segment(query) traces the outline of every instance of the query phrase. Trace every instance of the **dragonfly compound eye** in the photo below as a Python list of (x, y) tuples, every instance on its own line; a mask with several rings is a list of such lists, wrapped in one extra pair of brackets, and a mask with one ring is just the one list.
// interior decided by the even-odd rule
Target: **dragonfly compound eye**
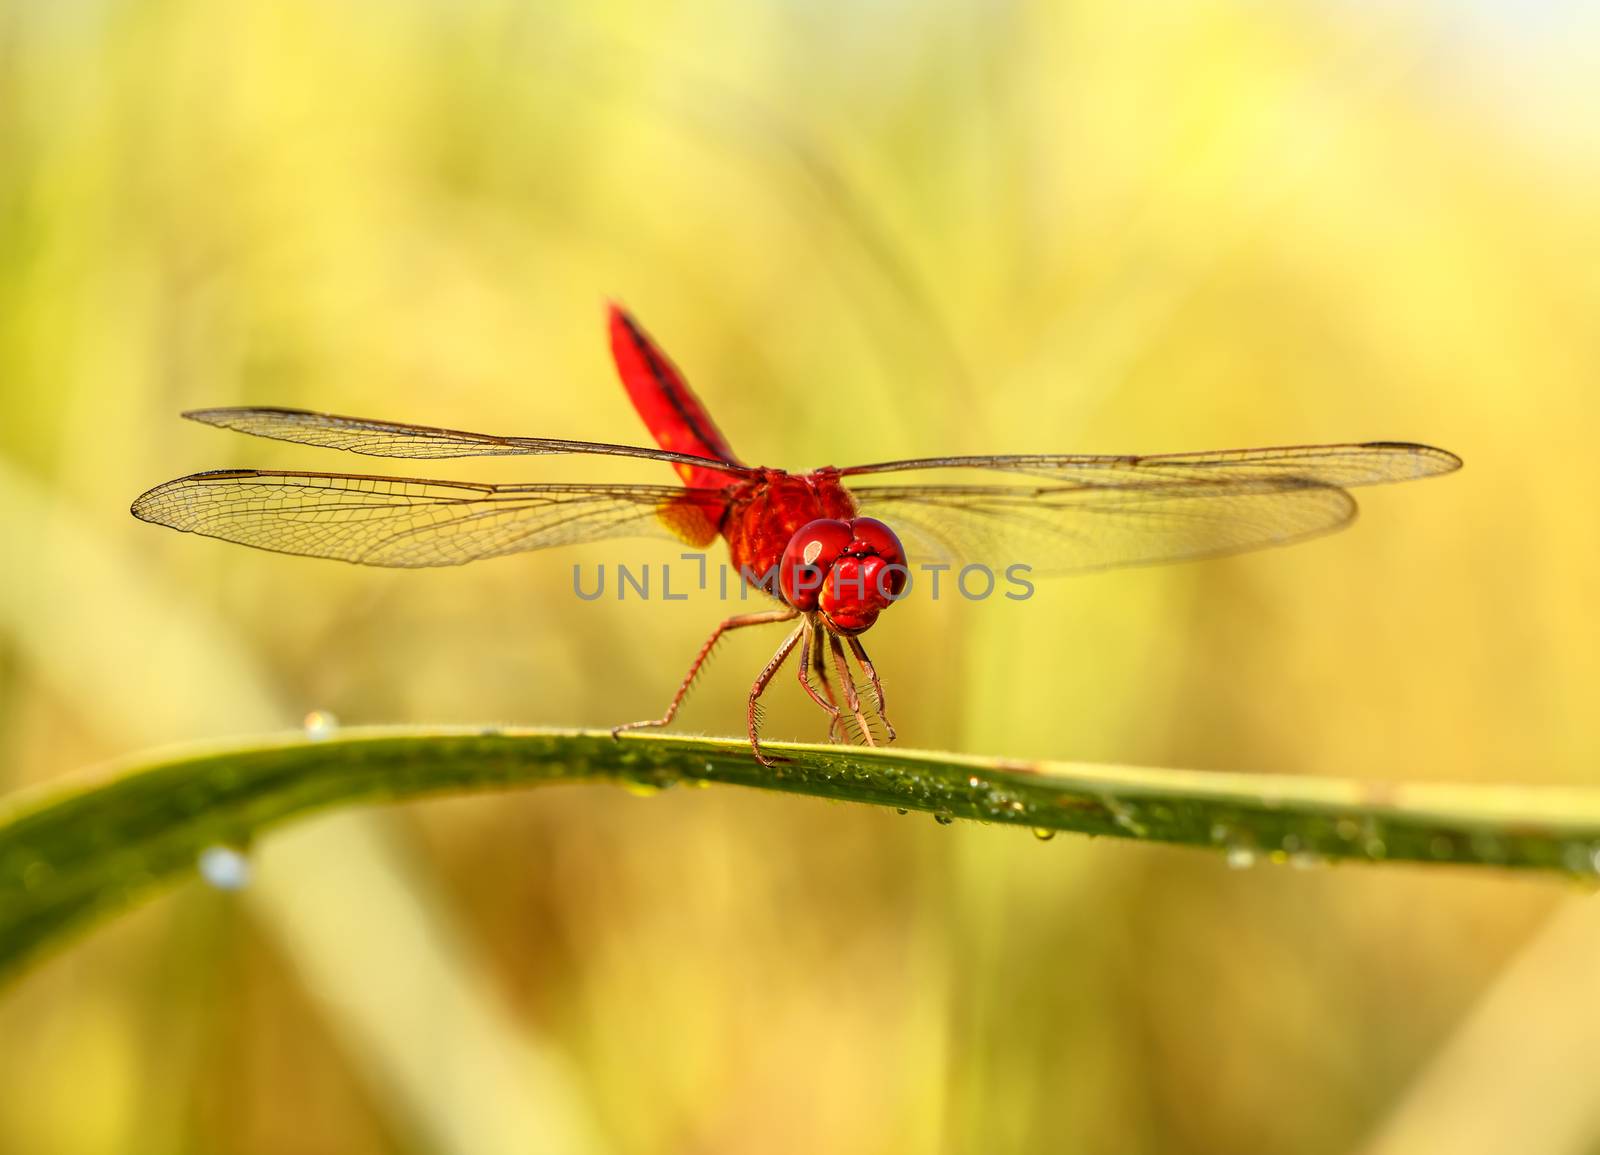
[(851, 635), (862, 632), (874, 624), (880, 612), (894, 601), (904, 590), (906, 581), (905, 554), (896, 535), (884, 523), (868, 518), (857, 518), (850, 522), (851, 541), (830, 567), (817, 599), (817, 604), (831, 628), (840, 633)]
[(781, 593), (790, 605), (804, 612), (815, 611), (825, 581), (835, 561), (852, 545), (855, 535), (850, 523), (834, 519), (816, 519), (803, 526), (793, 534), (780, 562), (779, 574)]
[(897, 597), (904, 591), (908, 577), (905, 551), (898, 537), (888, 525), (874, 518), (858, 517), (849, 522), (853, 537), (848, 553), (863, 556), (874, 555), (882, 559), (886, 568), (882, 569), (884, 590), (891, 597)]

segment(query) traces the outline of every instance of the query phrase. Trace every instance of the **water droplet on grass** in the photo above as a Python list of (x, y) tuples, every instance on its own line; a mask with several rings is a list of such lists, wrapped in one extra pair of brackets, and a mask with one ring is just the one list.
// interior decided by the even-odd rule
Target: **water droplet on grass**
[(1034, 827), (1033, 832), (1035, 838), (1041, 841), (1048, 841), (1054, 838), (1057, 832), (1052, 829), (1044, 827)]
[(1148, 829), (1138, 818), (1135, 812), (1129, 805), (1110, 795), (1104, 795), (1100, 800), (1111, 815), (1115, 824), (1134, 836), (1141, 838), (1148, 836)]
[(1257, 852), (1252, 840), (1248, 834), (1237, 834), (1226, 823), (1218, 822), (1211, 827), (1210, 834), (1212, 842), (1222, 846), (1224, 850), (1226, 864), (1231, 869), (1247, 869), (1257, 862)]
[(312, 741), (323, 740), (335, 734), (340, 726), (337, 717), (330, 712), (322, 710), (313, 710), (305, 715), (303, 726), (306, 737)]
[(941, 811), (934, 814), (934, 819), (938, 824), (947, 826), (953, 823), (954, 819), (950, 813)]
[(1588, 845), (1581, 843), (1571, 843), (1563, 850), (1563, 864), (1571, 874), (1581, 876), (1594, 874), (1597, 869), (1597, 857)]
[(1376, 818), (1368, 817), (1363, 824), (1362, 828), (1364, 836), (1362, 847), (1363, 853), (1370, 859), (1376, 861), (1385, 859), (1387, 855), (1387, 845), (1381, 834)]
[(248, 858), (237, 849), (219, 844), (206, 847), (200, 852), (197, 863), (200, 874), (207, 883), (216, 889), (228, 891), (242, 890), (250, 883), (251, 867)]
[(21, 877), (24, 888), (30, 891), (36, 890), (47, 883), (54, 874), (54, 870), (48, 862), (40, 859), (28, 864), (23, 871)]
[(1492, 833), (1480, 831), (1473, 834), (1470, 839), (1470, 846), (1475, 856), (1483, 862), (1492, 864), (1502, 862), (1506, 856), (1505, 848), (1500, 838)]

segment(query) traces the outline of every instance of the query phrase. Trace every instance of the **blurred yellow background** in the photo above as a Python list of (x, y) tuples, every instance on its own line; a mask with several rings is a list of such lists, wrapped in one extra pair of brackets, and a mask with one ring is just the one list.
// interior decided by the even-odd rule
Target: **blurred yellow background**
[[(872, 633), (903, 743), (981, 753), (1380, 778), (1593, 784), (1600, 738), (1599, 520), (1600, 16), (1578, 4), (1092, 4), (596, 3), (0, 2), (0, 749), (5, 790), (161, 743), (295, 726), (312, 709), (351, 723), (476, 721), (598, 727), (657, 713), (722, 607), (713, 600), (576, 603), (570, 567), (616, 556), (588, 548), (433, 572), (385, 572), (255, 552), (136, 524), (126, 506), (147, 485), (202, 468), (253, 465), (383, 472), (383, 463), (239, 438), (177, 419), (197, 405), (280, 404), (497, 432), (644, 442), (605, 353), (602, 298), (624, 300), (672, 353), (745, 459), (795, 468), (945, 452), (1138, 452), (1381, 438), (1431, 441), (1467, 459), (1452, 479), (1367, 494), (1353, 531), (1277, 553), (1043, 584), (1033, 601), (907, 603)], [(454, 800), (315, 821), (264, 844), (242, 895), (188, 885), (74, 944), (0, 994), (0, 1152), (492, 1152), (1595, 1151), (1600, 1117), (1587, 1073), (1600, 1033), (1600, 921), (1587, 894), (1546, 881), (1421, 868), (1227, 869), (1221, 856), (1010, 831), (717, 788), (637, 797), (602, 786)], [(746, 687), (777, 636), (730, 640), (681, 718), (682, 729), (739, 733)], [(426, 462), (442, 477), (672, 481), (651, 462)], [(786, 679), (771, 696), (770, 736), (821, 739), (820, 718)]]

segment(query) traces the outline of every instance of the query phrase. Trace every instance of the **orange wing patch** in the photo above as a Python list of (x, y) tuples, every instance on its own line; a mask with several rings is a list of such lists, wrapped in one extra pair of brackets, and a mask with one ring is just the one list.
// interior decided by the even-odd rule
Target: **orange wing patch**
[(710, 503), (687, 495), (681, 498), (662, 505), (658, 511), (659, 520), (676, 536), (688, 545), (702, 548), (716, 541), (724, 508), (720, 503)]

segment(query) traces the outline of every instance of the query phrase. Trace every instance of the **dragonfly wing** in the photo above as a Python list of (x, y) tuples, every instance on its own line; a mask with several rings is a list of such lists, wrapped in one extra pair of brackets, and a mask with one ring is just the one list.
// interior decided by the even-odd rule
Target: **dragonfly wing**
[(491, 485), (339, 474), (230, 470), (191, 475), (154, 487), (136, 500), (131, 511), (142, 520), (263, 549), (376, 566), (408, 568), (451, 565), (559, 545), (631, 536), (664, 536), (687, 540), (701, 534), (697, 503), (708, 500), (706, 493), (675, 486), (627, 485)]
[(1153, 479), (1147, 484), (1121, 486), (863, 486), (850, 488), (862, 511), (884, 520), (905, 538), (914, 568), (924, 556), (957, 565), (982, 564), (999, 576), (1014, 564), (1026, 564), (1034, 574), (1049, 575), (1213, 557), (1302, 540), (1340, 528), (1354, 517), (1357, 506), (1350, 494), (1338, 487), (1292, 478), (1241, 478), (1175, 482)]
[(846, 476), (921, 470), (982, 469), (1051, 479), (1085, 487), (1121, 487), (1164, 483), (1238, 481), (1251, 479), (1269, 483), (1287, 479), (1340, 488), (1390, 483), (1448, 473), (1461, 467), (1461, 460), (1447, 451), (1422, 444), (1402, 442), (1370, 442), (1347, 444), (1281, 447), (1139, 456), (1065, 455), (1027, 455), (924, 458), (850, 467), (839, 471)]
[(738, 464), (652, 448), (544, 438), (510, 437), (336, 415), (296, 409), (243, 407), (194, 410), (183, 415), (191, 420), (256, 436), (383, 457), (414, 459), (437, 459), (478, 456), (581, 454), (635, 457), (694, 467), (714, 466), (720, 474), (744, 475), (754, 471)]

